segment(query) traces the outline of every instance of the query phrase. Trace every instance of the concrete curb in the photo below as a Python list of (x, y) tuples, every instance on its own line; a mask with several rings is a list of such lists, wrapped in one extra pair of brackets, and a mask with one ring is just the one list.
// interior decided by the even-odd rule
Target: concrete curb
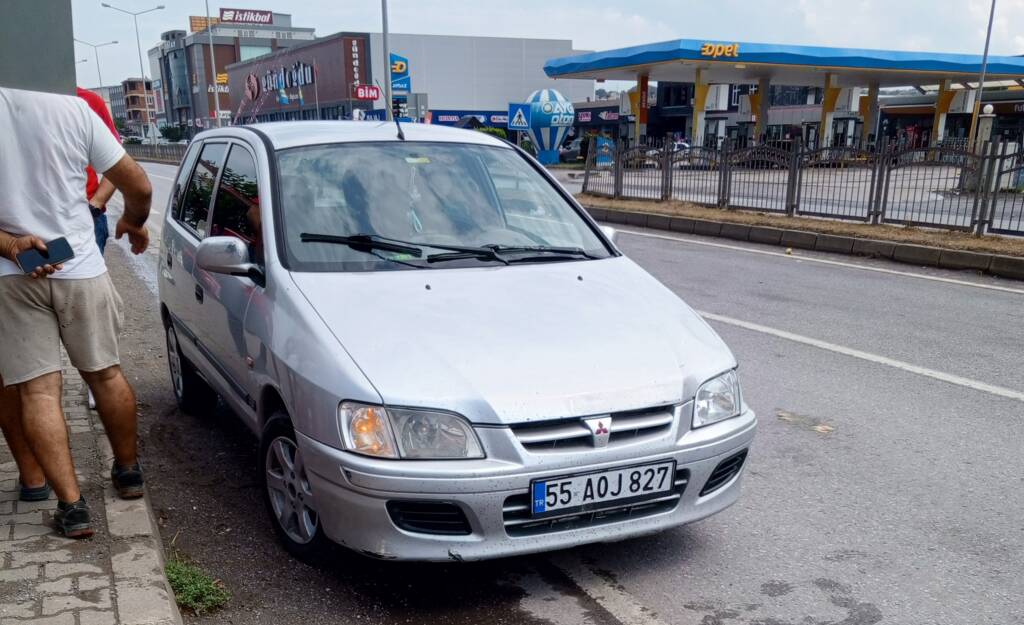
[[(111, 564), (120, 625), (182, 625), (183, 621), (165, 573), (165, 558), (157, 524), (148, 493), (142, 499), (127, 501), (118, 498), (108, 476), (103, 476), (109, 481), (104, 496), (108, 530), (111, 540)], [(113, 452), (98, 417), (94, 422), (97, 446), (104, 465), (109, 467), (113, 460)]]
[(981, 271), (1009, 279), (1024, 280), (1024, 257), (1018, 257), (950, 249), (855, 237), (824, 234), (805, 231), (690, 218), (585, 206), (589, 214), (598, 221), (644, 227), (681, 233), (710, 236), (840, 254), (881, 258), (903, 263), (949, 269)]

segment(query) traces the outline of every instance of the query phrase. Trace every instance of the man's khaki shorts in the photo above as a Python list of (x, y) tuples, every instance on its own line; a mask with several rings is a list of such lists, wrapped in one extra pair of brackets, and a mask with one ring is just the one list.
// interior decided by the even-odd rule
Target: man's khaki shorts
[(99, 371), (119, 364), (118, 336), (124, 321), (123, 304), (107, 273), (91, 279), (35, 279), (25, 276), (0, 276), (0, 377), (6, 385), (16, 385), (62, 369), (61, 343), (65, 348), (74, 367), (85, 372)]

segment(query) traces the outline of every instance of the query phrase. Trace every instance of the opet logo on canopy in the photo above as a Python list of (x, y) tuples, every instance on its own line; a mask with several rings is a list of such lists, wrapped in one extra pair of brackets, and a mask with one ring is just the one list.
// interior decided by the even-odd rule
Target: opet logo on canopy
[(538, 112), (550, 119), (549, 124), (541, 124), (555, 127), (567, 127), (573, 125), (575, 113), (573, 103), (565, 101), (547, 101), (534, 104), (534, 117), (536, 118)]

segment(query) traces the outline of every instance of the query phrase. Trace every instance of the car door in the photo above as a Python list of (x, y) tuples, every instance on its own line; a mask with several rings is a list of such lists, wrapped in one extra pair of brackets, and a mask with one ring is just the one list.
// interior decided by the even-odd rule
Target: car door
[[(253, 362), (247, 351), (244, 330), (245, 314), (253, 293), (261, 288), (252, 278), (213, 273), (196, 266), (194, 272), (197, 285), (204, 295), (200, 304), (201, 323), (197, 327), (198, 340), (209, 349), (221, 375), (226, 379), (235, 395), (235, 399), (251, 409), (254, 405), (250, 371)], [(225, 165), (217, 183), (207, 236), (231, 236), (244, 241), (249, 249), (250, 261), (262, 266), (262, 230), (260, 221), (260, 203), (255, 155), (250, 147), (240, 142), (233, 142), (230, 146)]]
[(186, 163), (179, 174), (179, 179), (187, 180), (179, 191), (176, 186), (175, 192), (181, 195), (180, 202), (164, 226), (164, 238), (165, 246), (160, 260), (167, 293), (165, 302), (180, 335), (179, 340), (190, 358), (196, 360), (197, 350), (202, 353), (201, 345), (197, 343), (197, 329), (201, 324), (199, 294), (193, 274), (197, 248), (205, 233), (216, 180), (222, 167), (228, 146), (224, 141), (207, 141), (194, 148), (194, 163)]

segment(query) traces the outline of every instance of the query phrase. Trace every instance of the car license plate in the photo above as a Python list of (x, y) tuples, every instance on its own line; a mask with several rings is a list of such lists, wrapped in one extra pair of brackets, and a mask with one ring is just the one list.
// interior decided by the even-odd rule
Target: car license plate
[(608, 503), (622, 504), (650, 499), (671, 491), (675, 480), (675, 461), (657, 463), (563, 477), (531, 481), (531, 511), (534, 518), (611, 507)]

